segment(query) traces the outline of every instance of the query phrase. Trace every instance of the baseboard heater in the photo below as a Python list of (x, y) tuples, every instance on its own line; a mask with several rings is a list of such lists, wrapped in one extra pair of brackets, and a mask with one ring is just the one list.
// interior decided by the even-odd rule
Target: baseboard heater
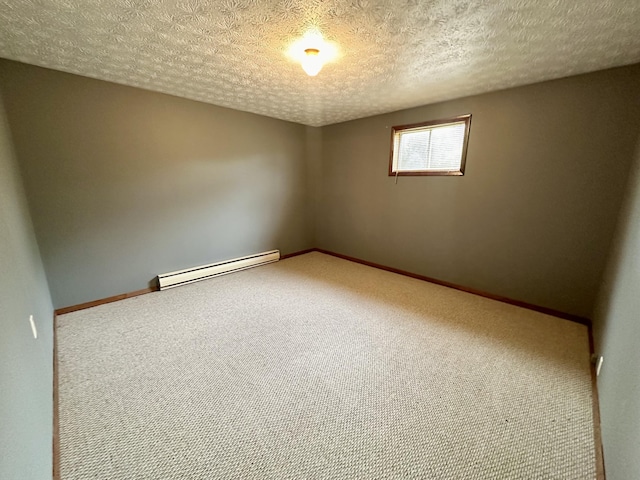
[(216, 263), (173, 272), (158, 275), (159, 289), (163, 290), (230, 273), (274, 262), (279, 261), (280, 257), (279, 249), (266, 252), (247, 256)]

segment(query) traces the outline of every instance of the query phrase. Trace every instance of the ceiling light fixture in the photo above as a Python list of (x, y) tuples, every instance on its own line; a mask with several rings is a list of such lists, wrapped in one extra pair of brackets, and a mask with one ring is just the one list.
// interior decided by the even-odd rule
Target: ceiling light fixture
[(301, 65), (304, 71), (310, 76), (315, 76), (319, 73), (323, 66), (323, 64), (319, 54), (320, 54), (320, 50), (313, 48), (306, 48), (305, 51), (306, 57), (302, 60)]
[(287, 54), (293, 60), (301, 64), (304, 71), (310, 76), (316, 76), (321, 70), (325, 64), (337, 58), (338, 54), (337, 46), (334, 42), (326, 41), (318, 29), (311, 29), (304, 36), (293, 43), (289, 48)]

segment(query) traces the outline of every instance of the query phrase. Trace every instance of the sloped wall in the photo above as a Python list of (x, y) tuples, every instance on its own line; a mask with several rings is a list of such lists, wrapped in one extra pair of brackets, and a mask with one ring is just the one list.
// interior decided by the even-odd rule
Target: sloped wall
[[(10, 479), (39, 480), (52, 477), (52, 329), (53, 310), (47, 283), (19, 174), (9, 130), (0, 97), (0, 460), (0, 479)], [(29, 322), (29, 315), (34, 316), (39, 338), (34, 340)]]
[(608, 480), (623, 480), (640, 477), (640, 458), (637, 453), (640, 442), (640, 350), (638, 343), (640, 338), (640, 142), (639, 136), (635, 173), (630, 180), (626, 205), (621, 214), (616, 241), (594, 319), (594, 327), (596, 351), (605, 357), (598, 381), (605, 464)]

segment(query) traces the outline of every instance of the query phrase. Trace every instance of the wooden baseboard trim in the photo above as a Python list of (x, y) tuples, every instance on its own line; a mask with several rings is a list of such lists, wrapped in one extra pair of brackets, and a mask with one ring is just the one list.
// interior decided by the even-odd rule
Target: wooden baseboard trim
[[(594, 342), (591, 321), (586, 318), (544, 307), (496, 295), (444, 281), (367, 261), (319, 248), (312, 250), (346, 260), (398, 274), (462, 291), (505, 303), (554, 316), (563, 319), (579, 323), (588, 327), (590, 356), (594, 354)], [(601, 424), (597, 383), (596, 366), (591, 362), (592, 401), (594, 434), (594, 442), (596, 465), (596, 480), (606, 480), (601, 428)]]
[[(60, 315), (77, 311), (125, 299), (157, 291), (159, 291), (159, 287), (150, 287), (132, 292), (121, 294), (105, 298), (76, 305), (60, 308), (55, 310), (55, 314)], [(279, 258), (282, 260), (312, 252), (318, 250), (315, 248), (311, 248), (283, 255)]]
[(313, 252), (318, 250), (315, 248), (310, 248), (308, 249), (307, 249), (291, 253), (283, 255), (281, 255), (280, 260), (282, 260), (309, 253)]
[[(428, 282), (462, 291), (494, 300), (535, 311), (582, 324), (587, 326), (591, 326), (591, 321), (587, 318), (563, 312), (546, 307), (540, 306), (471, 288), (430, 277), (383, 265), (320, 248), (311, 248), (280, 256), (282, 260), (313, 252), (318, 252), (364, 265)], [(77, 305), (62, 308), (55, 310), (56, 315), (60, 315), (101, 305), (137, 296), (156, 291), (158, 291), (157, 286), (118, 295)]]
[[(594, 442), (596, 465), (596, 480), (605, 480), (606, 476), (604, 460), (604, 455), (602, 439), (601, 420), (600, 415), (599, 400), (596, 365), (592, 361), (590, 367), (592, 390), (592, 406), (593, 414), (594, 436)], [(595, 347), (592, 326), (589, 326), (589, 343), (590, 355), (592, 359), (595, 352)]]
[(60, 315), (101, 305), (149, 293), (159, 290), (157, 287), (150, 287), (144, 289), (105, 298), (72, 306), (62, 308), (55, 310), (55, 314)]
[(58, 364), (57, 341), (57, 316), (54, 312), (53, 317), (53, 424), (52, 447), (52, 476), (53, 480), (60, 480), (60, 454), (59, 431), (59, 404), (58, 381)]
[(316, 248), (315, 251), (357, 263), (398, 274), (439, 285), (451, 288), (469, 293), (538, 312), (579, 323), (586, 326), (590, 326), (592, 321), (586, 318), (545, 307), (532, 304), (502, 296), (497, 295), (471, 288), (449, 282), (387, 266), (330, 251), (320, 248)]
[[(318, 252), (371, 267), (462, 291), (494, 300), (576, 322), (588, 326), (590, 353), (594, 354), (594, 345), (591, 321), (586, 318), (544, 307), (500, 296), (414, 273), (345, 255), (319, 248), (311, 248), (281, 256), (281, 260), (313, 252)], [(59, 428), (57, 336), (57, 315), (63, 314), (149, 293), (158, 290), (157, 286), (153, 288), (148, 288), (107, 298), (55, 310), (53, 318), (53, 480), (60, 480), (60, 461)], [(594, 442), (596, 462), (596, 480), (606, 480), (601, 430), (599, 403), (595, 365), (591, 363), (591, 375), (593, 395)]]

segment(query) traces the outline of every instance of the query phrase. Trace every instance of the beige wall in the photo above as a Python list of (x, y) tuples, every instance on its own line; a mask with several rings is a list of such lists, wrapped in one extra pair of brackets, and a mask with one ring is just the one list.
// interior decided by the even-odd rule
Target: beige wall
[[(492, 293), (586, 317), (591, 315), (633, 155), (640, 112), (640, 65), (636, 65), (436, 104), (329, 126), (323, 128), (321, 196), (317, 243), (322, 248)], [(397, 185), (387, 176), (391, 126), (449, 117), (467, 113), (473, 114), (465, 175), (461, 177), (400, 177)]]
[[(37, 480), (50, 478), (52, 465), (52, 330), (53, 308), (16, 161), (9, 128), (6, 124), (2, 100), (0, 95), (0, 479), (12, 479)], [(29, 321), (30, 314), (34, 316), (39, 338), (33, 338)]]
[(170, 96), (8, 61), (0, 61), (0, 88), (5, 94), (8, 119), (11, 125), (35, 227), (56, 308), (73, 305), (147, 287), (157, 274), (277, 248), (286, 253), (312, 247), (312, 230), (308, 220), (307, 173), (304, 126)]

